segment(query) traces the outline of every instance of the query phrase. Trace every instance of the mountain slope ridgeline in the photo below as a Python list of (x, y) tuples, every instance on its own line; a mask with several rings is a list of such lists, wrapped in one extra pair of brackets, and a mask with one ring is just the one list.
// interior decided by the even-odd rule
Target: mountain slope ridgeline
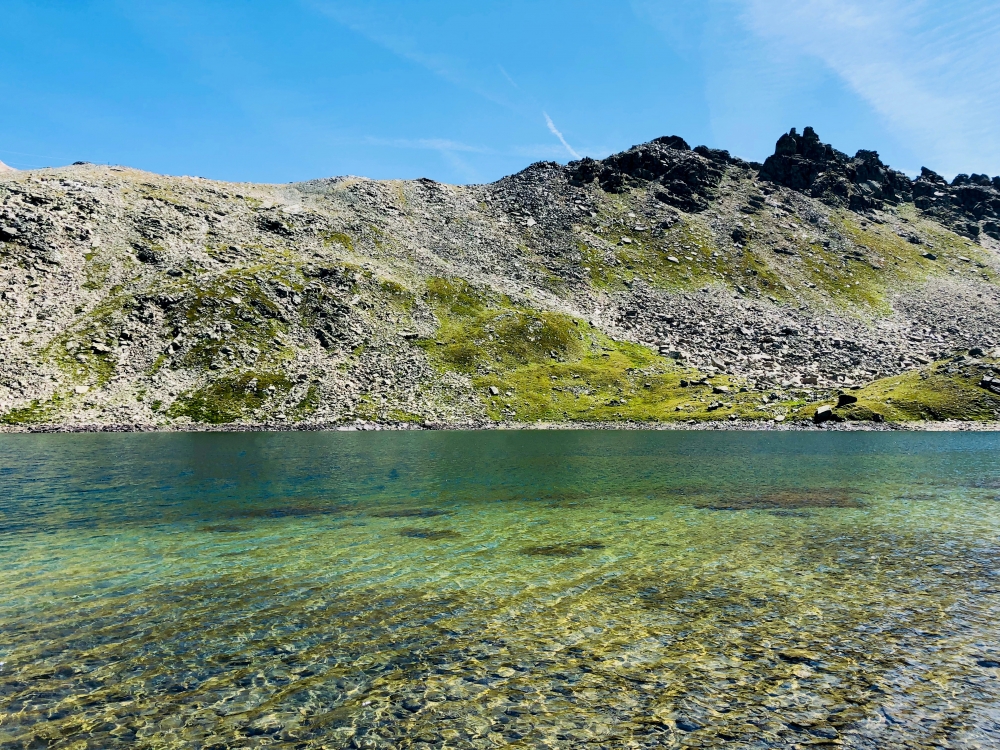
[(1000, 177), (960, 175), (950, 182), (926, 169), (914, 180), (882, 163), (874, 150), (843, 155), (808, 129), (783, 135), (763, 165), (667, 136), (600, 160), (537, 164), (489, 185), (451, 186), (428, 180), (382, 181), (345, 177), (284, 185), (235, 184), (85, 164), (0, 174), (0, 420), (7, 429), (139, 429), (217, 425), (325, 427), (363, 422), (398, 425), (487, 425), (497, 423), (731, 423), (893, 422), (1000, 419)]

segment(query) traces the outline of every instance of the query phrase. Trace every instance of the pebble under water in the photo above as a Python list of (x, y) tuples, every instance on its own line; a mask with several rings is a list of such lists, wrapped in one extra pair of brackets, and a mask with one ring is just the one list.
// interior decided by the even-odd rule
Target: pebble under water
[(802, 433), (547, 431), (66, 435), (0, 435), (0, 748), (578, 748), (713, 747), (990, 748), (1000, 746), (1000, 435), (987, 433)]

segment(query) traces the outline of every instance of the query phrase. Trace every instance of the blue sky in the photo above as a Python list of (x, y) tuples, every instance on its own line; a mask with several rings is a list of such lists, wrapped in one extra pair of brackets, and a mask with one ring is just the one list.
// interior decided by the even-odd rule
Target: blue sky
[(824, 140), (847, 152), (872, 147), (890, 164), (913, 174), (923, 164), (949, 176), (959, 172), (1000, 172), (1000, 4), (993, 0), (700, 0), (565, 1), (327, 0), (176, 0), (166, 1), (0, 0), (0, 159), (18, 169), (83, 160), (222, 179), (283, 182), (349, 173), (380, 178), (426, 177), (458, 183), (491, 181), (543, 158), (565, 162), (579, 154), (600, 157), (661, 135), (674, 134), (761, 161), (786, 129), (813, 125)]

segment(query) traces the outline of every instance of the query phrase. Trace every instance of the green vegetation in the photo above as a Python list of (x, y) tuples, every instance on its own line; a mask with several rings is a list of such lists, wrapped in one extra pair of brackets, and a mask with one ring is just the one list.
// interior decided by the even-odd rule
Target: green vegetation
[(624, 288), (626, 282), (642, 279), (654, 287), (676, 291), (694, 289), (709, 284), (722, 284), (730, 288), (742, 287), (758, 289), (761, 293), (779, 297), (786, 296), (785, 285), (765, 260), (761, 250), (750, 246), (745, 249), (717, 245), (712, 232), (696, 217), (687, 217), (666, 230), (636, 229), (636, 218), (614, 225), (603, 232), (606, 240), (616, 244), (613, 257), (609, 258), (599, 250), (584, 244), (578, 245), (582, 265), (594, 287), (612, 290)]
[[(858, 399), (857, 403), (834, 410), (843, 418), (854, 421), (884, 420), (897, 422), (939, 420), (992, 420), (1000, 417), (1000, 396), (978, 386), (981, 376), (977, 371), (956, 367), (953, 361), (942, 361), (921, 369), (874, 381), (861, 389), (848, 392)], [(802, 412), (802, 416), (811, 416), (820, 403)]]
[[(807, 282), (841, 306), (854, 306), (869, 310), (878, 315), (890, 315), (889, 296), (902, 285), (923, 281), (930, 277), (951, 274), (968, 276), (984, 274), (976, 262), (982, 260), (982, 251), (963, 238), (933, 223), (918, 218), (912, 206), (904, 206), (899, 209), (900, 216), (914, 227), (914, 237), (921, 236), (931, 244), (911, 242), (899, 235), (891, 225), (866, 222), (847, 210), (836, 211), (832, 217), (833, 227), (858, 247), (858, 251), (845, 252), (801, 239), (793, 243), (800, 258), (796, 262)], [(928, 251), (937, 256), (935, 261), (924, 256)]]
[(394, 409), (389, 411), (388, 416), (389, 421), (405, 423), (418, 423), (423, 421), (424, 417), (418, 414), (401, 409)]
[(41, 424), (54, 422), (56, 416), (67, 401), (66, 397), (61, 394), (55, 394), (49, 399), (44, 401), (37, 399), (33, 400), (26, 406), (11, 409), (0, 418), (0, 424), (15, 425)]
[(116, 286), (90, 311), (84, 314), (67, 329), (52, 339), (40, 352), (42, 360), (55, 364), (69, 381), (75, 383), (85, 383), (99, 387), (109, 382), (114, 375), (115, 365), (111, 352), (117, 340), (115, 333), (135, 304), (135, 297)]
[(394, 280), (381, 278), (378, 283), (381, 299), (388, 303), (393, 308), (400, 311), (410, 311), (415, 303), (415, 295), (408, 289)]
[(282, 373), (268, 372), (257, 373), (252, 371), (229, 377), (222, 377), (197, 390), (180, 396), (167, 410), (167, 417), (187, 417), (196, 422), (215, 424), (233, 422), (246, 417), (259, 410), (272, 400), (285, 396), (292, 389), (292, 383)]
[(110, 261), (98, 259), (95, 253), (87, 253), (85, 259), (84, 272), (86, 279), (82, 284), (82, 288), (90, 290), (99, 290), (105, 288), (110, 272), (111, 265)]
[[(611, 222), (600, 235), (615, 246), (613, 251), (602, 251), (585, 242), (578, 243), (581, 266), (595, 289), (621, 290), (630, 282), (640, 278), (655, 287), (678, 291), (714, 284), (751, 289), (778, 299), (789, 299), (791, 292), (808, 298), (832, 300), (835, 304), (881, 315), (890, 314), (889, 296), (902, 284), (920, 282), (934, 275), (977, 276), (992, 279), (981, 248), (935, 223), (922, 218), (909, 204), (898, 209), (902, 221), (913, 226), (913, 236), (924, 238), (919, 244), (900, 236), (892, 224), (869, 223), (850, 211), (836, 211), (831, 217), (833, 228), (857, 247), (857, 252), (822, 243), (816, 229), (795, 215), (786, 216), (784, 246), (790, 255), (775, 254), (771, 241), (750, 238), (743, 249), (719, 243), (701, 216), (687, 216), (666, 230), (640, 229), (643, 219), (626, 218), (627, 202), (609, 212)], [(776, 270), (774, 261), (781, 256), (781, 271)], [(937, 256), (935, 261), (924, 256), (928, 251)]]
[[(524, 421), (698, 421), (730, 419), (769, 420), (781, 416), (807, 420), (824, 401), (807, 402), (805, 390), (781, 397), (767, 396), (726, 375), (705, 379), (697, 372), (656, 355), (643, 346), (609, 339), (585, 322), (566, 315), (519, 307), (505, 296), (479, 291), (460, 279), (430, 279), (426, 297), (441, 322), (435, 339), (420, 342), (438, 368), (470, 374), (491, 418)], [(978, 386), (979, 372), (961, 371), (947, 362), (919, 371), (880, 380), (854, 392), (858, 404), (836, 410), (844, 419), (902, 421), (954, 419), (995, 419), (1000, 413), (1000, 397)]]
[(239, 356), (249, 356), (257, 364), (272, 365), (284, 360), (284, 349), (278, 342), (279, 336), (289, 330), (289, 324), (282, 309), (272, 301), (262, 286), (264, 282), (282, 286), (296, 292), (302, 289), (302, 281), (296, 270), (272, 265), (258, 265), (234, 269), (208, 280), (183, 279), (171, 284), (165, 291), (181, 292), (184, 302), (173, 314), (180, 326), (192, 328), (200, 334), (195, 342), (176, 360), (177, 365), (203, 368), (224, 363)]
[[(478, 291), (462, 280), (433, 278), (428, 282), (427, 297), (441, 323), (435, 339), (420, 342), (438, 368), (467, 373), (482, 396), (490, 418), (526, 421), (601, 421), (624, 420), (659, 421), (726, 419), (731, 413), (750, 418), (766, 419), (773, 416), (762, 410), (758, 394), (738, 391), (738, 385), (725, 375), (705, 382), (699, 374), (636, 344), (611, 340), (583, 321), (564, 314), (538, 311), (516, 305), (507, 297)], [(714, 392), (718, 387), (733, 392)]]
[(320, 405), (321, 401), (321, 395), (319, 385), (313, 382), (308, 388), (306, 393), (294, 408), (290, 410), (289, 415), (292, 420), (297, 421), (307, 417), (316, 411)]
[(339, 244), (351, 252), (354, 252), (354, 243), (352, 239), (349, 235), (340, 232), (326, 231), (321, 234), (324, 246), (329, 247), (335, 244)]

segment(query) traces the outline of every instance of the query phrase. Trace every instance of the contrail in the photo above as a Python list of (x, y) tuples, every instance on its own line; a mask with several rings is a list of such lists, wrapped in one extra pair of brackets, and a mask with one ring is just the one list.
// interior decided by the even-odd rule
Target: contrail
[(512, 86), (519, 88), (517, 84), (502, 66), (498, 65), (499, 70)]
[(580, 154), (575, 151), (568, 143), (560, 131), (556, 127), (552, 120), (547, 113), (543, 112), (548, 128), (559, 140), (566, 149), (574, 158), (579, 159), (581, 158)]

